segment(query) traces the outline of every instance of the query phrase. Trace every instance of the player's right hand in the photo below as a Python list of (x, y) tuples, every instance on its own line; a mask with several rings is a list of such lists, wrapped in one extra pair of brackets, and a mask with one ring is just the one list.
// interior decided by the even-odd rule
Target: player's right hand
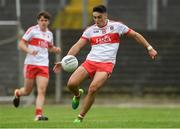
[(61, 63), (62, 62), (56, 62), (54, 68), (53, 66), (53, 70), (55, 73), (59, 73), (61, 70), (61, 66), (62, 68)]
[(39, 53), (38, 52), (37, 50), (30, 50), (29, 53), (30, 54), (34, 56), (35, 56)]
[(149, 52), (149, 56), (154, 60), (157, 56), (158, 54), (156, 50), (154, 49), (147, 51)]
[(37, 53), (39, 52), (34, 50), (31, 54), (35, 56), (35, 55), (39, 54)]

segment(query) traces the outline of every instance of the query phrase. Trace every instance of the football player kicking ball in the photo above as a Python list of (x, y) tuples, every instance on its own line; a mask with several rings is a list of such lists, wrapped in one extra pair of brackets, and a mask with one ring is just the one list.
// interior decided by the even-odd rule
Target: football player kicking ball
[[(79, 40), (75, 43), (69, 51), (67, 55), (76, 55), (86, 44), (87, 46), (89, 40), (91, 46), (91, 50), (87, 56), (86, 60), (76, 70), (71, 76), (68, 81), (67, 85), (69, 89), (74, 95), (72, 102), (72, 108), (77, 109), (79, 105), (80, 98), (83, 94), (83, 90), (78, 88), (84, 80), (90, 77), (92, 80), (89, 86), (87, 95), (85, 97), (80, 113), (74, 121), (74, 123), (81, 123), (82, 121), (94, 102), (96, 94), (110, 76), (113, 70), (116, 60), (116, 56), (120, 42), (121, 35), (125, 35), (133, 39), (137, 42), (145, 47), (149, 55), (153, 60), (157, 56), (157, 52), (145, 39), (142, 35), (133, 30), (129, 28), (125, 25), (119, 22), (112, 21), (107, 18), (106, 7), (103, 5), (99, 5), (93, 8), (93, 17), (95, 24), (86, 29)], [(54, 67), (54, 72), (59, 72), (62, 66), (58, 63)]]
[(48, 27), (50, 20), (50, 15), (48, 12), (42, 11), (44, 12), (40, 12), (37, 16), (37, 20), (38, 24), (29, 28), (26, 32), (22, 38), (22, 39), (19, 44), (19, 48), (23, 51), (27, 53), (27, 55), (24, 64), (24, 87), (19, 89), (16, 89), (14, 93), (14, 98), (13, 103), (15, 107), (18, 107), (20, 103), (20, 97), (22, 96), (26, 96), (30, 94), (34, 86), (34, 82), (36, 82), (37, 90), (37, 94), (35, 112), (35, 120), (37, 121), (44, 120), (48, 120), (48, 117), (44, 116), (43, 115), (43, 107), (45, 99), (45, 95), (48, 84), (49, 78), (49, 66), (48, 68), (49, 62), (48, 55), (48, 51), (51, 52), (58, 54), (60, 53), (60, 48), (53, 45), (53, 36), (52, 32), (49, 31)]

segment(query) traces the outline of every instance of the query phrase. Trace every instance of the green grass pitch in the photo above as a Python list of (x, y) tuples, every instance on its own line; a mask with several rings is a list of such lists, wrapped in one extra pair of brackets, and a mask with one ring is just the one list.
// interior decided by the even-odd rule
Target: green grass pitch
[(44, 113), (49, 117), (49, 121), (43, 122), (38, 122), (34, 121), (34, 107), (32, 106), (23, 107), (15, 108), (11, 105), (0, 105), (0, 128), (180, 128), (180, 107), (127, 107), (105, 106), (94, 106), (88, 113), (86, 117), (83, 122), (84, 123), (78, 124), (74, 124), (72, 121), (75, 119), (79, 112), (79, 110), (72, 110), (70, 105), (65, 106), (61, 105), (49, 105), (44, 107)]

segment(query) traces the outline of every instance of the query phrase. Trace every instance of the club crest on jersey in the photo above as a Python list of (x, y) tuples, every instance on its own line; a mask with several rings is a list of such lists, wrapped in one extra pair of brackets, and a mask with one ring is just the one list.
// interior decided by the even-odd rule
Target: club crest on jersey
[(114, 30), (114, 27), (112, 26), (110, 26), (110, 30)]
[(102, 34), (105, 34), (106, 33), (106, 29), (102, 29)]

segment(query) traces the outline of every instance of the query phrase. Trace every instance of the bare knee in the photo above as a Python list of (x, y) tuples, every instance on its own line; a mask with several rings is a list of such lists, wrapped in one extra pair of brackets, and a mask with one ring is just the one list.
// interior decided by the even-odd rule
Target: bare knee
[(79, 84), (78, 84), (76, 80), (72, 79), (68, 79), (70, 80), (68, 81), (67, 86), (69, 89), (74, 89), (72, 88), (78, 87)]
[(44, 90), (40, 90), (39, 92), (38, 90), (38, 95), (45, 95), (46, 91)]
[(88, 94), (93, 94), (97, 93), (98, 89), (98, 88), (94, 86), (90, 86), (88, 90)]
[(42, 86), (40, 87), (38, 87), (38, 95), (45, 95), (46, 93), (46, 88), (48, 87)]

